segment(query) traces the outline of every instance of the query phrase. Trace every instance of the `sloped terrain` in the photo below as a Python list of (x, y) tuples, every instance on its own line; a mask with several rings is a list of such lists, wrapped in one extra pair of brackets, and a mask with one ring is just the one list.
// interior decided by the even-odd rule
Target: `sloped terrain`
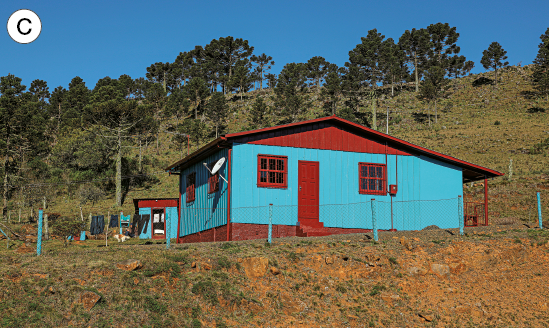
[[(0, 327), (92, 326), (97, 327), (419, 327), (540, 327), (549, 325), (548, 304), (549, 291), (544, 287), (549, 275), (549, 233), (544, 230), (530, 229), (522, 225), (481, 228), (467, 228), (465, 236), (460, 236), (456, 230), (432, 230), (415, 232), (381, 233), (379, 243), (371, 241), (371, 236), (362, 234), (304, 238), (278, 238), (271, 246), (263, 240), (241, 242), (176, 245), (166, 252), (163, 244), (143, 245), (145, 241), (133, 240), (126, 244), (112, 243), (107, 247), (98, 248), (104, 241), (76, 242), (64, 249), (59, 241), (47, 242), (42, 256), (15, 253), (1, 248), (0, 257)], [(133, 271), (120, 270), (118, 263), (133, 259), (139, 261), (141, 267)]]

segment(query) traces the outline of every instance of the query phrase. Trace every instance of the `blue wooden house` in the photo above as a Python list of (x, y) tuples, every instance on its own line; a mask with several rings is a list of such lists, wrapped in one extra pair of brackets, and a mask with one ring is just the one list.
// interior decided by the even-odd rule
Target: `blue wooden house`
[[(372, 200), (374, 198), (379, 229), (394, 230), (417, 230), (434, 224), (442, 228), (454, 228), (459, 226), (458, 203), (462, 201), (463, 183), (473, 181), (491, 178), (503, 175), (502, 173), (424, 148), (346, 120), (333, 116), (268, 128), (223, 135), (167, 168), (168, 173), (179, 175), (180, 196), (177, 232), (178, 242), (237, 240), (266, 238), (268, 221), (271, 216), (274, 237), (323, 235), (372, 231)], [(210, 170), (221, 157), (226, 159), (218, 173), (212, 175)], [(487, 197), (485, 199), (483, 219), (487, 223)]]

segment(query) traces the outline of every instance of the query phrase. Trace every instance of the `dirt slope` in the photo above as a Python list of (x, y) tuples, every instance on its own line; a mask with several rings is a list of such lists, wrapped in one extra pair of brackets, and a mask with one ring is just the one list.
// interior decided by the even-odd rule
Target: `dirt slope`
[[(547, 281), (549, 277), (549, 232), (517, 225), (468, 229), (462, 238), (455, 230), (434, 230), (418, 232), (380, 233), (380, 243), (374, 243), (369, 236), (363, 234), (308, 238), (279, 238), (270, 246), (263, 240), (240, 242), (175, 245), (167, 252), (163, 244), (143, 245), (145, 241), (135, 240), (122, 244), (113, 242), (107, 247), (96, 247), (104, 241), (86, 241), (63, 248), (59, 241), (45, 242), (44, 255), (21, 254), (5, 249), (3, 240), (0, 258), (0, 327), (90, 326), (95, 327), (416, 327), (540, 327), (549, 325)], [(134, 271), (118, 269), (115, 264), (128, 259), (140, 260), (142, 267)], [(98, 294), (101, 298), (96, 305), (94, 300)]]

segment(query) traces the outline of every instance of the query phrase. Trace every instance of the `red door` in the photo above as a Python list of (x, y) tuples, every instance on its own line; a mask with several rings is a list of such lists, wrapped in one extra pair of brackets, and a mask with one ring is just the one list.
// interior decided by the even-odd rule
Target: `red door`
[(298, 212), (298, 219), (319, 219), (319, 162), (303, 161), (299, 161), (298, 180), (299, 185), (298, 188), (298, 203), (299, 207)]

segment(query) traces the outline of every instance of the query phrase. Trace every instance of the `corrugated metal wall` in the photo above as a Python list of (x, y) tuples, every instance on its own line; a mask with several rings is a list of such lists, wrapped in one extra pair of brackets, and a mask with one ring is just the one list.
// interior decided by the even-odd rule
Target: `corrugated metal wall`
[[(223, 177), (227, 178), (228, 156), (228, 149), (221, 149), (217, 152), (198, 163), (186, 169), (181, 173), (180, 178), (181, 197), (180, 202), (181, 211), (180, 230), (180, 237), (227, 224), (227, 202), (228, 198), (227, 185), (223, 179), (219, 177), (219, 191), (208, 195), (208, 179), (210, 174), (202, 163), (209, 164), (218, 160), (223, 157), (227, 159), (219, 171)], [(195, 201), (186, 203), (186, 176), (192, 172), (196, 172)]]
[[(246, 144), (234, 144), (233, 149), (232, 176), (231, 222), (267, 224), (268, 216), (268, 204), (274, 203), (273, 224), (295, 225), (297, 221), (298, 187), (298, 160), (319, 161), (319, 219), (327, 227), (362, 228), (371, 228), (371, 208), (368, 202), (373, 198), (378, 201), (378, 226), (383, 230), (391, 227), (391, 217), (390, 196), (368, 195), (358, 193), (358, 162), (386, 164), (386, 154), (374, 154), (287, 147)], [(427, 203), (417, 201), (449, 199), (462, 195), (462, 173), (460, 168), (422, 156), (403, 156), (387, 155), (388, 179), (387, 184), (396, 184), (396, 169), (398, 165), (398, 193), (393, 199), (393, 227), (399, 230), (411, 230), (420, 229), (428, 225), (435, 224), (442, 228), (457, 227), (457, 203), (453, 208), (445, 201)], [(257, 154), (288, 156), (288, 189), (257, 188)], [(346, 206), (341, 204), (355, 204)]]

